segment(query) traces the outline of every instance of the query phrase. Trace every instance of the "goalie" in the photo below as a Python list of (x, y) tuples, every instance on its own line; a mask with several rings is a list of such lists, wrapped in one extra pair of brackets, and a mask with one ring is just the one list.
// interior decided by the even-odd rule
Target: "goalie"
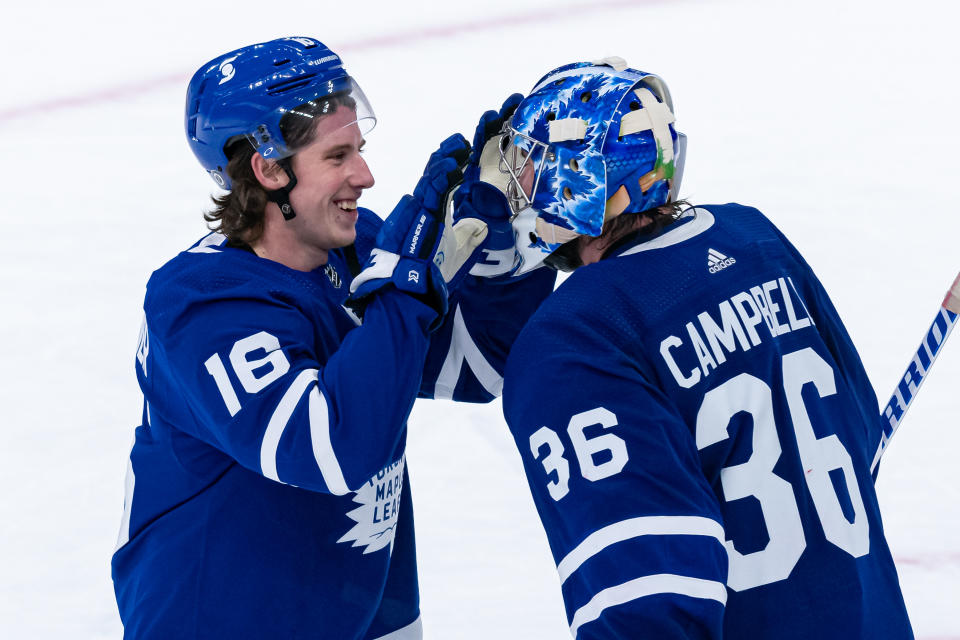
[(686, 139), (675, 130), (672, 99), (662, 79), (610, 60), (562, 66), (543, 77), (517, 109), (500, 143), (507, 196), (521, 230), (525, 269), (543, 261), (556, 268), (575, 271), (532, 317), (510, 352), (505, 376), (504, 410), (557, 565), (571, 633), (576, 639), (673, 638), (829, 639), (913, 637), (894, 564), (884, 536), (870, 464), (882, 434), (877, 399), (854, 347), (826, 292), (800, 254), (759, 210), (737, 204), (690, 206), (677, 199)]

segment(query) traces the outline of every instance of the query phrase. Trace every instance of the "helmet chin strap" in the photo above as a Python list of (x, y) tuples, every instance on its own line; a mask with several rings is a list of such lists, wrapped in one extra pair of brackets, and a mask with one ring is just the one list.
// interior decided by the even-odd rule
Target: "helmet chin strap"
[(297, 178), (292, 168), (291, 157), (287, 157), (275, 161), (285, 172), (290, 181), (285, 186), (275, 190), (267, 191), (268, 200), (277, 204), (285, 220), (292, 220), (296, 215), (289, 200), (289, 195), (292, 190), (297, 184)]

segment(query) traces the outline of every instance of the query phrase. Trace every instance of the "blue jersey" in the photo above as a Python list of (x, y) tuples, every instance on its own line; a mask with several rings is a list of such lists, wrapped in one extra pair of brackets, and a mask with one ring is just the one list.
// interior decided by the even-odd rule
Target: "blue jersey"
[(613, 257), (577, 270), (537, 311), (514, 345), (507, 366), (503, 406), (557, 565), (571, 633), (579, 639), (659, 638), (843, 639), (912, 637), (892, 557), (885, 541), (870, 465), (882, 432), (876, 397), (853, 345), (822, 286), (794, 248), (759, 211), (733, 204), (694, 208), (656, 237), (627, 244)]
[[(484, 402), (500, 393), (505, 354), (526, 318), (553, 287), (546, 274), (502, 285), (468, 277), (444, 324), (434, 333), (435, 310), (392, 287), (372, 297), (362, 323), (343, 307), (353, 278), (346, 253), (331, 250), (327, 264), (311, 272), (300, 272), (225, 244), (225, 237), (213, 233), (157, 270), (148, 282), (136, 368), (145, 401), (128, 468), (124, 521), (112, 565), (118, 605), (127, 638), (313, 638), (406, 640), (421, 637), (411, 501), (404, 455), (406, 419), (418, 394)], [(381, 220), (361, 209), (355, 246), (360, 263), (368, 256)]]

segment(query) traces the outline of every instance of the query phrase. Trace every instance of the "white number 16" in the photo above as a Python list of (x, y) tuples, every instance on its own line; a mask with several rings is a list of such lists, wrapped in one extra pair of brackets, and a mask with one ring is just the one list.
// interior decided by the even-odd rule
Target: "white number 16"
[[(244, 390), (250, 394), (255, 394), (289, 371), (290, 364), (280, 347), (278, 339), (272, 334), (262, 331), (235, 342), (228, 357), (232, 367)], [(204, 363), (206, 370), (213, 378), (231, 416), (239, 412), (241, 405), (219, 353), (214, 353)], [(250, 361), (249, 355), (257, 351), (265, 351), (265, 357)]]

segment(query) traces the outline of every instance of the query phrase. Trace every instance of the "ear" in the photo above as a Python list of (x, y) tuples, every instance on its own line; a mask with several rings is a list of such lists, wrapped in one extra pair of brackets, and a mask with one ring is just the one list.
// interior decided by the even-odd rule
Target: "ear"
[(265, 159), (258, 153), (254, 153), (251, 158), (251, 167), (257, 180), (264, 189), (271, 191), (284, 187), (289, 183), (289, 177), (283, 169), (274, 161)]

